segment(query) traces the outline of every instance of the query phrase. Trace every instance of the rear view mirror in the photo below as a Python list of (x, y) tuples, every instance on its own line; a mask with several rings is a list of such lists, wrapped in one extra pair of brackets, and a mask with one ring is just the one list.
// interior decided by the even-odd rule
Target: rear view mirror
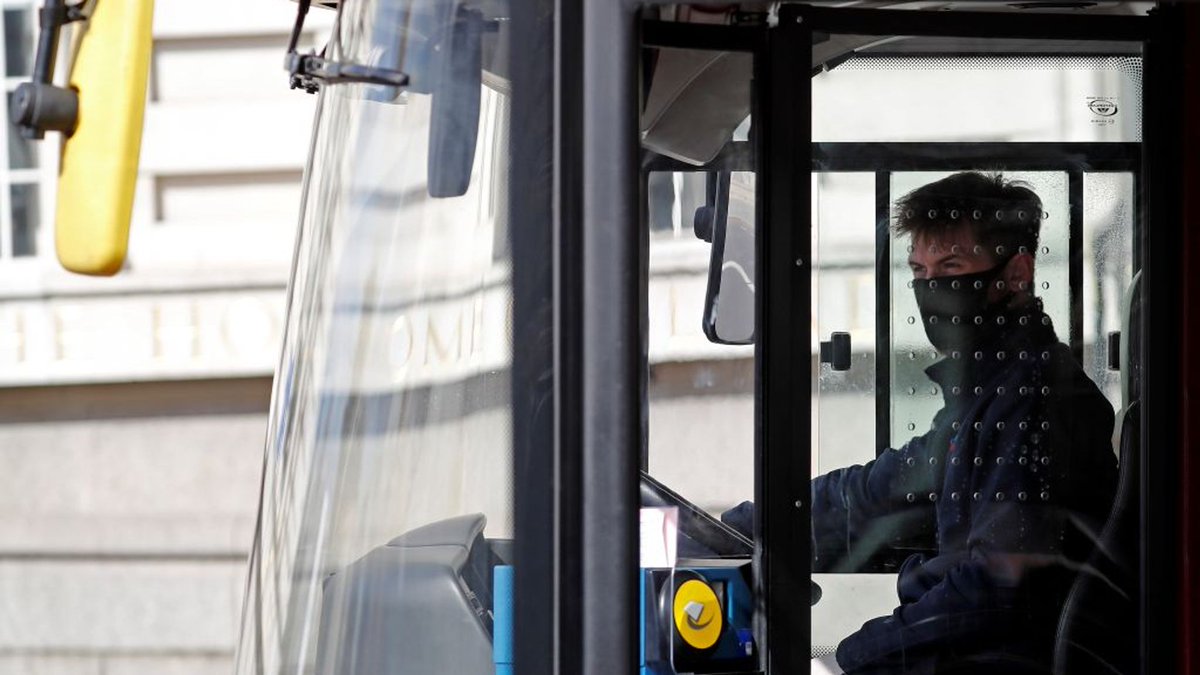
[(755, 339), (755, 253), (754, 226), (737, 217), (729, 217), (730, 173), (722, 172), (715, 175), (715, 180), (710, 180), (706, 204), (697, 215), (697, 220), (708, 219), (707, 223), (697, 222), (697, 233), (711, 233), (711, 252), (703, 322), (704, 334), (714, 343), (738, 345), (752, 344)]
[[(390, 34), (376, 39), (381, 43), (393, 43), (394, 50), (375, 57), (379, 64), (404, 73), (407, 77), (406, 91), (432, 95), (427, 156), (428, 194), (436, 199), (464, 195), (469, 187), (478, 133), (482, 79), (484, 18), (479, 10), (465, 8), (461, 3), (438, 0), (415, 0), (400, 3), (386, 11), (394, 12), (394, 20), (382, 22), (380, 29)], [(380, 87), (370, 93), (375, 100), (386, 101), (395, 100), (399, 91), (394, 87)]]
[(460, 9), (453, 18), (433, 63), (432, 107), (427, 165), (428, 175), (428, 190), (431, 197), (455, 197), (465, 194), (469, 186), (478, 132), (482, 70), (482, 16), (478, 11)]

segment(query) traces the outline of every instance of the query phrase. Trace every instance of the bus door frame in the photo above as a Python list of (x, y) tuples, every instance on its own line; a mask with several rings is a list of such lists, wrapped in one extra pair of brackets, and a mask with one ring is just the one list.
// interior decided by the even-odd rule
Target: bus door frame
[[(808, 63), (814, 33), (1130, 41), (1143, 43), (1143, 130), (1140, 181), (1140, 211), (1135, 219), (1134, 252), (1140, 252), (1146, 269), (1143, 303), (1145, 320), (1142, 361), (1144, 365), (1142, 440), (1144, 448), (1169, 448), (1175, 452), (1143, 452), (1141, 471), (1141, 655), (1143, 672), (1174, 672), (1179, 652), (1176, 585), (1180, 578), (1178, 470), (1179, 463), (1178, 372), (1169, 362), (1178, 353), (1178, 315), (1166, 300), (1178, 289), (1179, 258), (1171, 249), (1180, 239), (1180, 195), (1178, 141), (1183, 129), (1178, 104), (1169, 98), (1182, 80), (1181, 53), (1183, 42), (1174, 6), (1160, 7), (1148, 17), (970, 12), (933, 12), (782, 5), (779, 12), (779, 25), (772, 37), (790, 45), (773, 51), (770, 66), (782, 71), (788, 63)], [(798, 94), (770, 91), (770, 121), (803, 120), (788, 109), (790, 100), (811, 104), (811, 78), (793, 78)], [(792, 194), (777, 197), (793, 201), (791, 213), (810, 214), (808, 191), (813, 164), (794, 162), (793, 167), (807, 166), (802, 182), (792, 181)], [(784, 659), (798, 671), (804, 657), (793, 646)], [(778, 254), (764, 261), (772, 276), (785, 261)], [(776, 189), (783, 187), (784, 178), (772, 172), (764, 182)], [(811, 512), (795, 504), (807, 532)], [(766, 435), (768, 457), (780, 451), (771, 446), (777, 439)], [(807, 139), (794, 139), (813, 149), (810, 125)], [(772, 218), (767, 230), (773, 233), (780, 225)], [(766, 351), (762, 360), (773, 360), (773, 350)], [(1071, 191), (1074, 205), (1081, 182)], [(768, 409), (776, 408), (779, 401), (767, 400)], [(1157, 262), (1159, 269), (1151, 272), (1151, 262)], [(806, 388), (798, 398), (810, 398)], [(1158, 312), (1153, 298), (1161, 298)], [(798, 251), (806, 242), (796, 242)], [(777, 334), (786, 335), (783, 325)]]

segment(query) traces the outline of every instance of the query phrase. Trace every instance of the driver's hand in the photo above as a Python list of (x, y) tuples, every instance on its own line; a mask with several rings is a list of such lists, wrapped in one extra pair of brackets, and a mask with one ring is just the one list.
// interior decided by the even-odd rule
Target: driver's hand
[(740, 504), (722, 513), (720, 518), (723, 523), (732, 527), (745, 536), (752, 539), (753, 535), (754, 503), (750, 501), (745, 501)]

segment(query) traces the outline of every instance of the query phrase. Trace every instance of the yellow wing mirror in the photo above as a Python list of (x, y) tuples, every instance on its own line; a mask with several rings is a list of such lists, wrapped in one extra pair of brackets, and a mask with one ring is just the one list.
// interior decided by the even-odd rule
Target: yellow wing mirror
[[(42, 138), (46, 130), (64, 133), (58, 182), (55, 224), (56, 251), (60, 262), (67, 270), (90, 275), (112, 275), (121, 269), (125, 259), (137, 173), (151, 52), (153, 0), (99, 0), (68, 6), (64, 0), (47, 0), (41, 11), (41, 27), (32, 83), (22, 83), (14, 94), (11, 116), (27, 138)], [(52, 85), (60, 29), (65, 24), (79, 22), (72, 41), (68, 89)]]

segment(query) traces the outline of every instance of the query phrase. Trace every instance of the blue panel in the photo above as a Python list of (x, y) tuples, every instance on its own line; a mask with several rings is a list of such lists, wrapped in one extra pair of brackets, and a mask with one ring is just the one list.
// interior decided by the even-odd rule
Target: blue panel
[(513, 589), (514, 567), (506, 565), (498, 565), (494, 568), (493, 591), (494, 602), (493, 615), (493, 661), (497, 666), (497, 675), (505, 675), (511, 673), (513, 660)]

